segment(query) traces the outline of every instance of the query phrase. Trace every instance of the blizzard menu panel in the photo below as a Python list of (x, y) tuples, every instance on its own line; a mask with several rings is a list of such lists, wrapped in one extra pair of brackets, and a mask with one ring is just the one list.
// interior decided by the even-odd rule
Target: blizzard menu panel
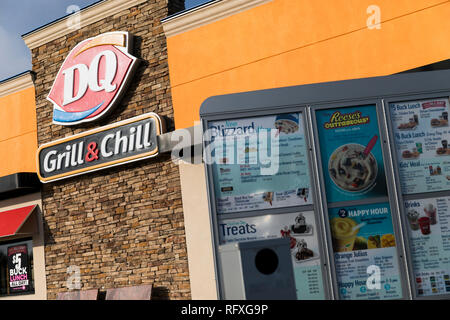
[(206, 150), (211, 156), (217, 210), (219, 214), (283, 207), (306, 205), (312, 204), (312, 196), (310, 190), (310, 183), (306, 144), (301, 112), (260, 117), (211, 122), (209, 124), (210, 143)]

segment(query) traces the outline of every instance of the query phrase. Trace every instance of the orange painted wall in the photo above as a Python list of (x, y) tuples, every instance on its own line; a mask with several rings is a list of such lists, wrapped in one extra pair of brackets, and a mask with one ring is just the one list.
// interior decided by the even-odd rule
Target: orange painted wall
[[(388, 75), (450, 58), (450, 1), (436, 0), (275, 0), (223, 19), (168, 38), (168, 56), (176, 129), (193, 126), (195, 121), (199, 119), (199, 107), (206, 98), (215, 95), (320, 82)], [(381, 10), (381, 29), (368, 29), (366, 22), (371, 14), (367, 14), (367, 8), (375, 3)]]
[(35, 98), (34, 87), (30, 87), (0, 98), (0, 177), (19, 172), (36, 172), (35, 156), (37, 148), (37, 136)]

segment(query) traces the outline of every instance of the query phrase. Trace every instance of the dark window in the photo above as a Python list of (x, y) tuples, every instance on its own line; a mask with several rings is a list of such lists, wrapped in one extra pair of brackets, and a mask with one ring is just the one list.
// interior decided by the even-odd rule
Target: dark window
[(0, 296), (11, 295), (30, 294), (34, 293), (34, 277), (33, 254), (32, 239), (19, 239), (21, 240), (4, 241), (0, 242)]

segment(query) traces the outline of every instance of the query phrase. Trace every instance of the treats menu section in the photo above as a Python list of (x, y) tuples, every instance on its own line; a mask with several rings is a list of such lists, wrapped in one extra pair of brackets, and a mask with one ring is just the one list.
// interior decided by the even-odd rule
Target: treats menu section
[(437, 98), (422, 100), (390, 103), (389, 106), (392, 122), (393, 131), (397, 154), (399, 175), (402, 191), (405, 195), (412, 194), (450, 190), (450, 129), (448, 125), (449, 98)]
[(300, 300), (316, 300), (325, 298), (323, 283), (323, 278), (321, 268), (321, 257), (318, 239), (318, 229), (313, 211), (305, 211), (283, 214), (275, 214), (260, 216), (237, 219), (223, 219), (219, 220), (219, 240), (221, 244), (238, 241), (242, 242), (246, 241), (259, 240), (284, 237), (290, 239), (290, 250), (297, 292), (297, 298)]

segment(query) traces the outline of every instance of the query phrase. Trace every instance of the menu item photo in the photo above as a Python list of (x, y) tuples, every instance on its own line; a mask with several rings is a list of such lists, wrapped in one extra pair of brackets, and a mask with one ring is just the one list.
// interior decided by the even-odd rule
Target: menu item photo
[(416, 114), (415, 113), (411, 119), (410, 117), (408, 122), (400, 123), (397, 128), (400, 130), (408, 130), (415, 129), (418, 125), (418, 115)]
[(292, 114), (285, 114), (281, 115), (277, 115), (274, 125), (277, 130), (286, 134), (297, 132), (299, 129), (299, 117)]
[(290, 225), (290, 230), (294, 233), (292, 234), (301, 235), (312, 235), (313, 230), (313, 226), (309, 224), (307, 224), (306, 219), (302, 213), (300, 213), (295, 219), (295, 224)]
[(438, 147), (436, 150), (437, 155), (450, 155), (450, 148), (448, 148), (448, 141), (446, 140), (441, 140), (441, 143), (442, 147)]
[(437, 224), (437, 209), (432, 203), (428, 203), (422, 207), (423, 206), (416, 206), (412, 208), (408, 209), (407, 214), (409, 225), (411, 231), (420, 231), (422, 235), (429, 235), (431, 232), (431, 226)]
[(364, 152), (365, 147), (358, 144), (348, 144), (338, 148), (331, 156), (329, 163), (329, 172), (334, 183), (341, 188), (348, 191), (360, 191), (368, 188), (374, 183), (377, 175), (377, 164), (374, 157), (370, 152), (367, 156)]
[(432, 127), (441, 127), (448, 126), (448, 112), (442, 112), (442, 114), (438, 116), (440, 117), (438, 118), (433, 118), (430, 123)]
[(402, 154), (402, 158), (407, 159), (417, 159), (420, 155), (420, 153), (416, 150), (418, 149), (413, 149), (412, 151), (408, 150), (403, 151)]
[(330, 223), (332, 232), (333, 242), (333, 247), (335, 252), (340, 252), (353, 251), (355, 242), (359, 231), (356, 221), (350, 218), (334, 217)]
[(298, 262), (302, 262), (306, 260), (311, 259), (318, 256), (313, 251), (307, 248), (307, 242), (303, 239), (301, 239), (297, 244), (296, 252), (294, 253), (295, 261)]

